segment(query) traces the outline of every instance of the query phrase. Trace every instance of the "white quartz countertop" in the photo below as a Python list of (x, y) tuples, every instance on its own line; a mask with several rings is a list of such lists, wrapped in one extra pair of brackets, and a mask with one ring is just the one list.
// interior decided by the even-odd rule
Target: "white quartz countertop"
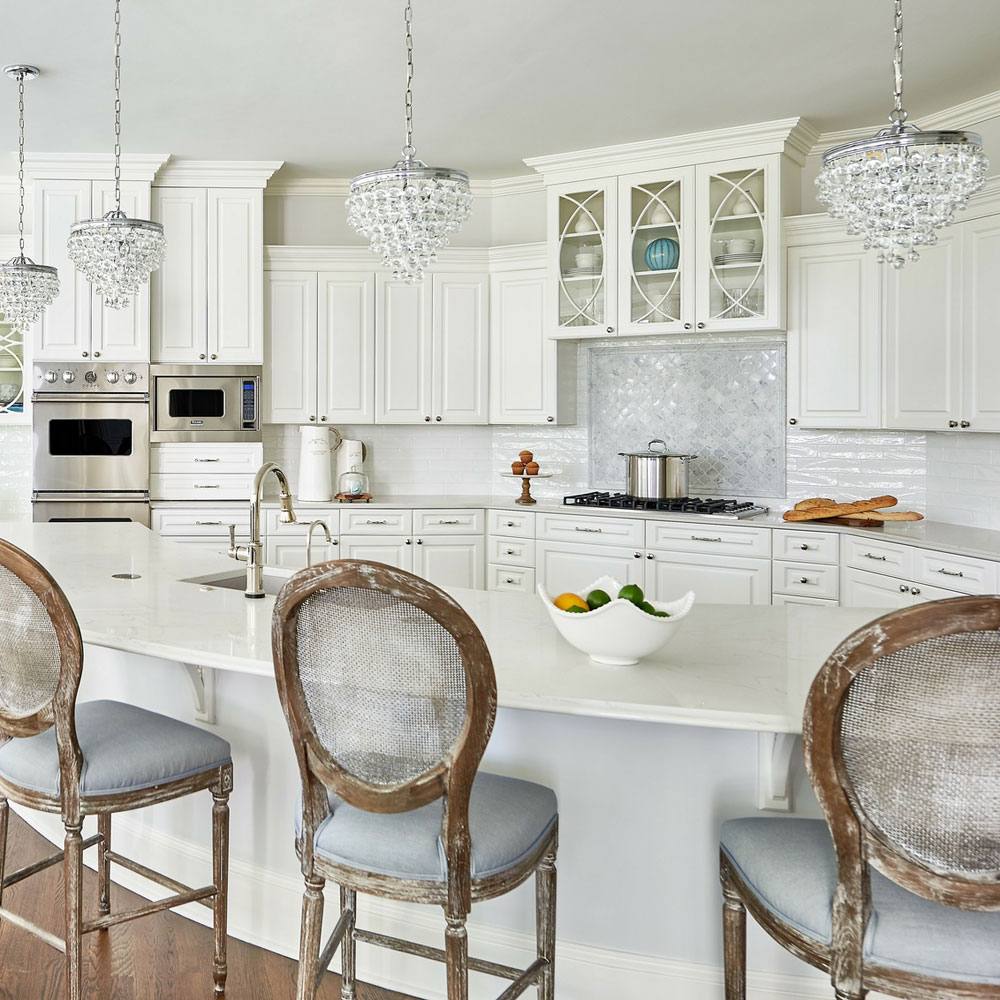
[[(881, 611), (825, 607), (697, 605), (673, 641), (658, 654), (631, 668), (597, 667), (558, 636), (537, 596), (456, 589), (451, 592), (479, 625), (493, 657), (501, 707), (621, 719), (774, 732), (799, 732), (806, 693), (813, 676), (838, 642)], [(86, 643), (207, 667), (272, 677), (270, 627), (274, 599), (247, 600), (241, 592), (183, 582), (187, 578), (242, 572), (244, 565), (220, 556), (194, 552), (135, 524), (41, 524), (0, 522), (0, 536), (30, 553), (52, 573), (73, 604)], [(115, 573), (132, 573), (140, 579), (116, 580)]]

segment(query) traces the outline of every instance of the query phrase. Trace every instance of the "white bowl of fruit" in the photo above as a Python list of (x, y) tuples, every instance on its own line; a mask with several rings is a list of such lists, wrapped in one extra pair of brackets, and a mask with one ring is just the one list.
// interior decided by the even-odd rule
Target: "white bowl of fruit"
[(641, 588), (634, 584), (622, 585), (611, 577), (601, 577), (580, 594), (564, 593), (552, 598), (541, 584), (536, 589), (560, 634), (572, 645), (589, 656), (595, 663), (619, 666), (632, 665), (655, 652), (669, 641), (694, 604), (695, 596), (693, 591), (676, 600), (668, 602), (647, 601)]

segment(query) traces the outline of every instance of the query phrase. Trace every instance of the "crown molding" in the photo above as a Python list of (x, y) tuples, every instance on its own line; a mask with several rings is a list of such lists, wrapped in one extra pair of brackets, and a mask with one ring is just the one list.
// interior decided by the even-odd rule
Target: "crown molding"
[(172, 160), (158, 171), (155, 180), (156, 186), (193, 187), (208, 187), (265, 188), (272, 175), (283, 165), (283, 161), (198, 160)]
[[(333, 197), (346, 198), (349, 192), (351, 180), (346, 178), (292, 178), (283, 179), (279, 178), (268, 184), (264, 195), (271, 197)], [(470, 188), (474, 197), (489, 197), (524, 194), (543, 191), (544, 187), (542, 180), (536, 173), (503, 178), (470, 180)]]
[[(43, 153), (31, 153), (25, 154), (25, 173), (31, 179), (109, 180), (114, 174), (114, 159), (113, 154)], [(123, 154), (121, 158), (121, 176), (123, 180), (152, 182), (157, 173), (169, 159), (170, 154)]]
[(491, 270), (503, 271), (545, 267), (547, 262), (547, 245), (543, 242), (522, 244), (514, 244), (490, 247), (488, 251), (489, 266)]
[(814, 146), (819, 134), (810, 123), (798, 116), (770, 121), (616, 145), (600, 147), (524, 159), (525, 164), (541, 174), (546, 184), (594, 178), (652, 169), (660, 169), (729, 157), (755, 156), (771, 153), (785, 153), (801, 165), (805, 157)]
[[(268, 271), (298, 270), (317, 271), (350, 267), (369, 272), (374, 271), (384, 273), (381, 263), (373, 255), (366, 245), (350, 246), (299, 246), (272, 245), (264, 247), (264, 269)], [(490, 261), (488, 248), (466, 248), (448, 247), (439, 252), (435, 264), (428, 270), (486, 270)]]
[[(923, 129), (941, 129), (964, 130), (971, 129), (983, 122), (1000, 117), (1000, 91), (995, 91), (954, 106), (913, 119)], [(834, 146), (872, 136), (889, 123), (885, 122), (881, 125), (820, 133), (811, 153), (818, 155)]]

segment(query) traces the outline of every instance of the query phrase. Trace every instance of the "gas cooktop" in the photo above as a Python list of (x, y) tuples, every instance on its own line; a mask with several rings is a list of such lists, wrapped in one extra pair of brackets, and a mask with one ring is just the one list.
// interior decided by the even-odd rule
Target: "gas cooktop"
[(593, 491), (564, 497), (563, 504), (569, 506), (623, 510), (649, 511), (701, 516), (735, 520), (751, 518), (768, 512), (768, 507), (733, 499), (688, 497), (658, 500), (643, 499), (616, 492)]

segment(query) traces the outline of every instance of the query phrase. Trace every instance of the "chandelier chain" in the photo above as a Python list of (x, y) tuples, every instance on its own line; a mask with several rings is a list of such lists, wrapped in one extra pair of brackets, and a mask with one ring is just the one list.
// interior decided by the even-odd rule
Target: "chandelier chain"
[(121, 196), (121, 170), (120, 166), (121, 154), (121, 59), (120, 55), (121, 43), (121, 29), (120, 0), (115, 0), (114, 21), (115, 25), (114, 48), (114, 87), (115, 91), (114, 114), (114, 125), (115, 139), (114, 154), (115, 210), (116, 214), (120, 212)]
[(908, 116), (903, 107), (903, 39), (902, 35), (903, 23), (903, 0), (894, 0), (894, 39), (893, 62), (894, 94), (894, 108), (889, 119), (897, 125), (902, 125)]
[(404, 13), (405, 29), (406, 64), (406, 81), (404, 103), (405, 125), (405, 142), (402, 152), (404, 159), (412, 159), (416, 153), (413, 144), (413, 98), (412, 87), (414, 71), (413, 52), (412, 19), (413, 13), (411, 0), (407, 0)]
[(24, 134), (25, 130), (24, 119), (24, 98), (25, 88), (24, 83), (25, 75), (23, 71), (18, 74), (18, 153), (19, 219), (18, 227), (19, 237), (19, 255), (23, 259), (25, 246), (24, 233), (25, 186), (24, 181)]

